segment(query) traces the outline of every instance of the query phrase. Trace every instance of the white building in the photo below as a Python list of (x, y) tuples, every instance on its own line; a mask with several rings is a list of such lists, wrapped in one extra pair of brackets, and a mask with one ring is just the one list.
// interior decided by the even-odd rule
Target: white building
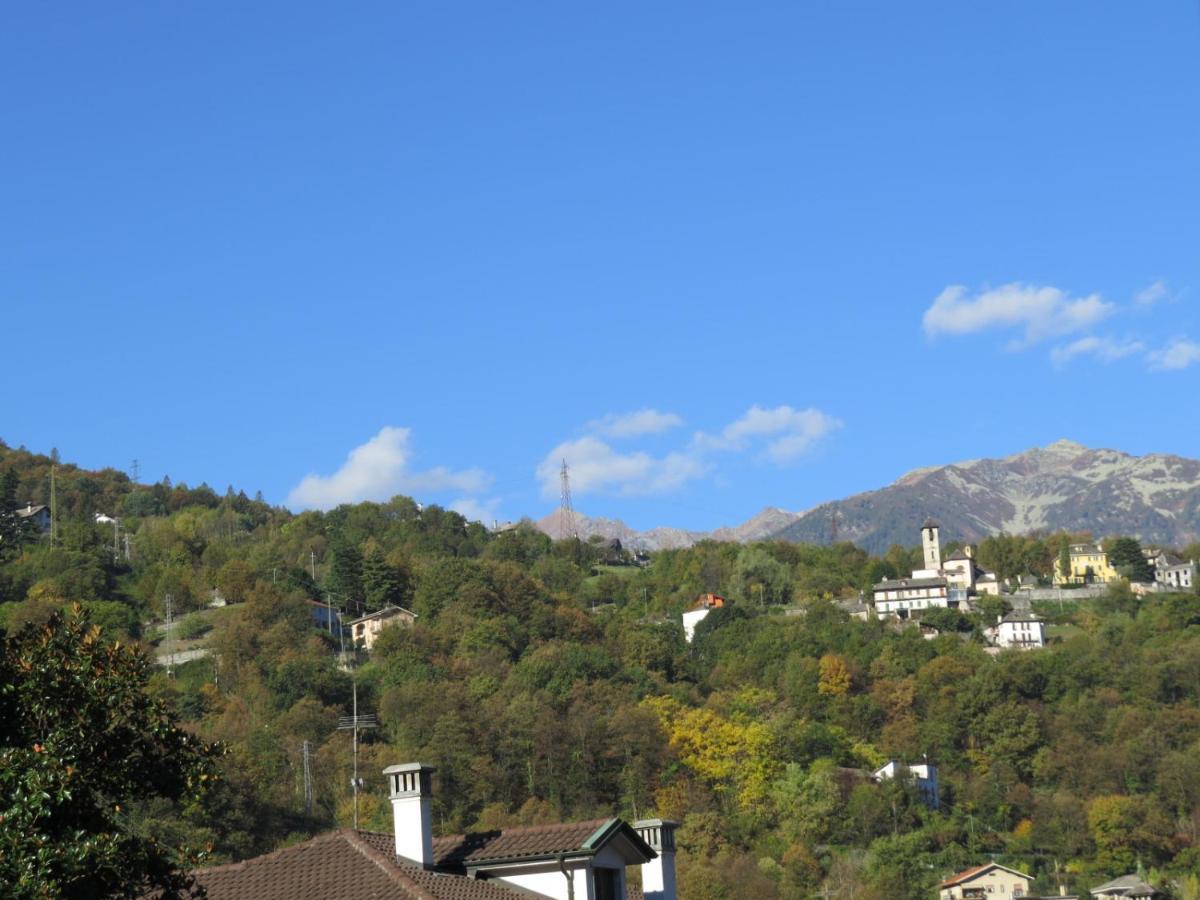
[(908, 619), (913, 612), (933, 608), (958, 608), (958, 602), (950, 600), (947, 579), (941, 576), (917, 578), (915, 572), (913, 578), (882, 581), (874, 586), (873, 594), (876, 614), (879, 618), (887, 618), (893, 615), (901, 619)]
[(702, 594), (690, 609), (682, 614), (682, 621), (686, 641), (690, 643), (693, 639), (695, 630), (701, 621), (714, 609), (723, 607), (726, 602), (724, 598), (712, 593)]
[(994, 574), (979, 567), (969, 546), (942, 561), (940, 546), (940, 526), (931, 518), (922, 525), (922, 552), (924, 568), (913, 571), (911, 577), (887, 580), (874, 585), (873, 598), (877, 616), (882, 619), (894, 616), (903, 619), (910, 618), (913, 612), (934, 608), (960, 609), (966, 607), (970, 597), (983, 593), (999, 595), (1000, 585)]
[(1185, 561), (1162, 550), (1155, 552), (1149, 560), (1155, 571), (1155, 582), (1163, 590), (1193, 590), (1195, 586), (1200, 585), (1198, 577), (1197, 564), (1195, 560)]
[(352, 638), (355, 644), (368, 650), (372, 649), (381, 631), (386, 627), (397, 624), (410, 628), (417, 617), (415, 613), (397, 606), (389, 606), (377, 611), (353, 620), (349, 624)]
[(923, 803), (931, 809), (937, 809), (940, 804), (938, 773), (937, 767), (927, 763), (907, 764), (894, 760), (890, 761), (872, 773), (872, 778), (877, 782), (899, 778), (911, 778)]
[(1031, 649), (1045, 647), (1045, 623), (1041, 618), (1031, 613), (1011, 612), (998, 620), (997, 624), (985, 630), (985, 635), (993, 645), (1000, 648)]
[(939, 900), (986, 900), (1015, 900), (1027, 897), (1032, 879), (1029, 875), (996, 863), (992, 862), (959, 873), (943, 881), (939, 887)]

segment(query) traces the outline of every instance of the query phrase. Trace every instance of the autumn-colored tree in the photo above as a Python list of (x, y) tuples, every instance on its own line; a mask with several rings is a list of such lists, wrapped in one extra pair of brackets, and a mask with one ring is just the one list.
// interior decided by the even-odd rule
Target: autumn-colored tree
[(851, 688), (852, 680), (851, 671), (844, 658), (835, 654), (824, 654), (819, 661), (819, 671), (818, 692), (825, 695), (841, 696), (847, 694)]

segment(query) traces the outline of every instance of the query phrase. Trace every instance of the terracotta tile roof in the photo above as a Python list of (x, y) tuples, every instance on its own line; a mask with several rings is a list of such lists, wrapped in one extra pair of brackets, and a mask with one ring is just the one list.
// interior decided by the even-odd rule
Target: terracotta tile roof
[(965, 882), (993, 868), (1000, 869), (1022, 878), (1031, 880), (1029, 876), (1016, 870), (993, 861), (982, 865), (971, 868), (948, 878), (941, 883), (940, 888), (948, 888)]
[(983, 865), (977, 866), (956, 874), (945, 880), (941, 883), (940, 887), (945, 888), (956, 885), (977, 875), (989, 868), (993, 864), (989, 863)]
[(512, 900), (526, 895), (494, 881), (477, 880), (454, 874), (433, 872), (396, 861), (391, 843), (382, 851), (364, 834), (342, 830), (322, 835), (300, 844), (238, 863), (201, 870), (194, 873), (198, 883), (205, 888), (210, 900), (327, 900), (332, 897), (359, 900)]

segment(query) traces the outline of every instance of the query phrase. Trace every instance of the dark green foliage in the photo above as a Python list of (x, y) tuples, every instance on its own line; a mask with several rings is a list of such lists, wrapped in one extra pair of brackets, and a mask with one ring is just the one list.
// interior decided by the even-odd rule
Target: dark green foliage
[(147, 663), (134, 649), (109, 643), (80, 611), (0, 640), (0, 842), (0, 881), (9, 897), (60, 897), (137, 896), (154, 886), (173, 893), (187, 887), (179, 869), (188, 863), (181, 851), (131, 827), (130, 807), (156, 797), (179, 801), (195, 798), (210, 775), (210, 752), (195, 737), (180, 729), (167, 706), (146, 696)]
[(1109, 564), (1130, 581), (1146, 583), (1154, 581), (1154, 571), (1143, 554), (1140, 543), (1135, 538), (1121, 537), (1105, 544)]
[(362, 585), (367, 611), (374, 611), (390, 606), (407, 607), (410, 603), (411, 585), (409, 576), (407, 572), (389, 564), (378, 549), (374, 549), (363, 559), (362, 574)]

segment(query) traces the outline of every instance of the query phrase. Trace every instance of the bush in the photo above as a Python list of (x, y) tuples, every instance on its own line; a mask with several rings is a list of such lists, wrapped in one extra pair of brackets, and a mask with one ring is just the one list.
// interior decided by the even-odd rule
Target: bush
[(191, 640), (199, 638), (211, 630), (212, 625), (198, 613), (190, 613), (182, 618), (176, 628), (176, 638), (183, 640)]

